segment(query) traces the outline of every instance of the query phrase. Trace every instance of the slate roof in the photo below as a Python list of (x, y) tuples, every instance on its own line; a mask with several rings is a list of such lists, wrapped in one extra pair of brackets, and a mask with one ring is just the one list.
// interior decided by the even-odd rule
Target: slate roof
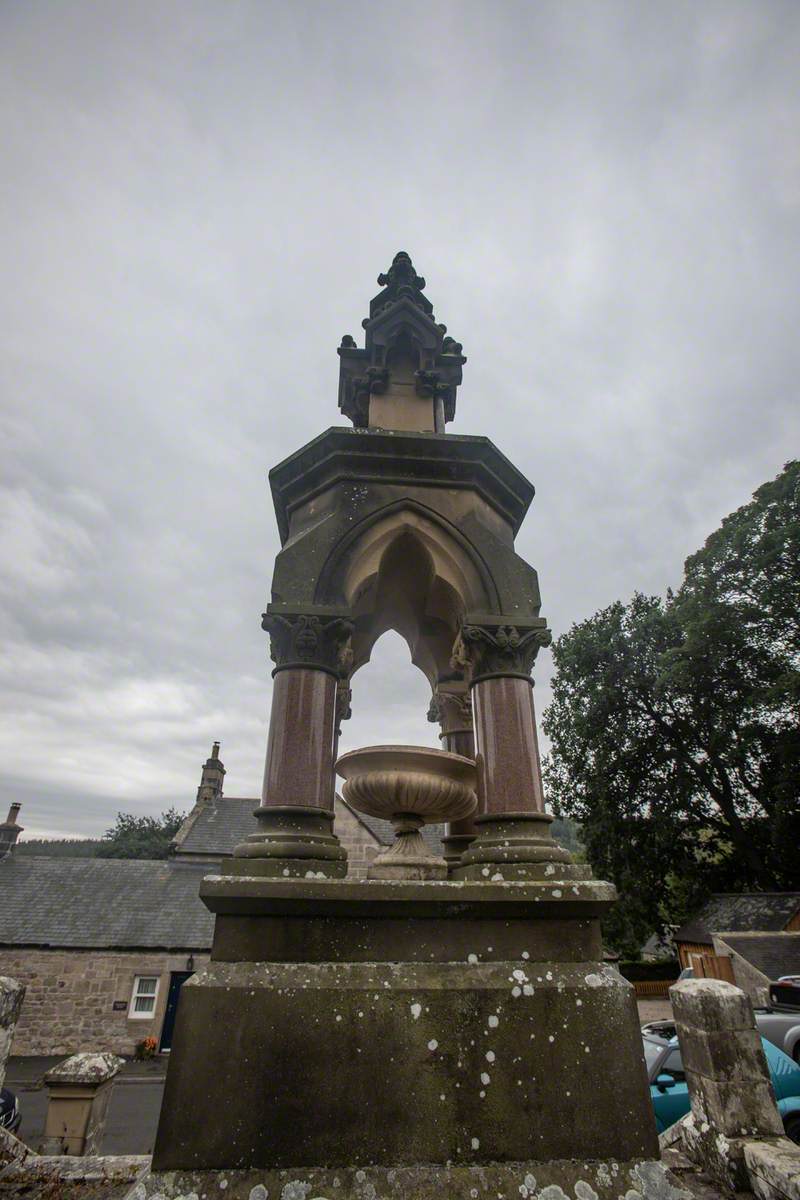
[(236, 845), (250, 835), (257, 832), (258, 824), (253, 814), (260, 802), (257, 798), (240, 798), (223, 796), (217, 800), (196, 806), (176, 836), (176, 851), (178, 855), (189, 854), (226, 857), (231, 856)]
[(147, 948), (204, 950), (211, 947), (214, 918), (198, 898), (200, 882), (209, 869), (209, 863), (195, 864), (171, 861), (20, 857), (11, 854), (0, 862), (0, 944), (84, 948)]
[(727, 946), (765, 976), (769, 981), (773, 981), (784, 975), (795, 974), (800, 975), (800, 932), (771, 934), (731, 934), (722, 939)]
[(770, 893), (719, 894), (712, 896), (704, 908), (677, 931), (674, 936), (674, 941), (702, 944), (712, 944), (712, 933), (737, 932), (778, 932), (784, 930), (794, 915), (800, 911), (800, 892), (784, 893)]
[[(234, 847), (252, 833), (257, 832), (258, 824), (253, 814), (259, 803), (258, 798), (235, 798), (224, 796), (217, 800), (199, 805), (192, 812), (176, 837), (176, 852), (179, 858), (184, 855), (197, 855), (226, 857), (232, 855)], [(372, 834), (381, 845), (390, 845), (394, 839), (391, 822), (358, 813), (338, 795), (337, 804), (345, 805)], [(441, 838), (444, 831), (444, 825), (423, 826), (423, 838), (434, 853), (442, 854)]]

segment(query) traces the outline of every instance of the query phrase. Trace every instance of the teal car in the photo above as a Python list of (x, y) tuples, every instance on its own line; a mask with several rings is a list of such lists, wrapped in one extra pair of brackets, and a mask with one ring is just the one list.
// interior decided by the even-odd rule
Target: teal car
[[(686, 1114), (690, 1108), (690, 1101), (677, 1037), (664, 1037), (648, 1034), (642, 1038), (651, 1096), (658, 1132), (662, 1132)], [(762, 1037), (762, 1041), (779, 1111), (783, 1121), (786, 1136), (800, 1145), (800, 1066), (779, 1049)]]

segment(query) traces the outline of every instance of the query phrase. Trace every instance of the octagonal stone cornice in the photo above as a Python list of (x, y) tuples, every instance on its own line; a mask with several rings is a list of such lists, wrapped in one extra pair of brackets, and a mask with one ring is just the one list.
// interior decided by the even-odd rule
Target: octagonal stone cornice
[(388, 483), (473, 490), (507, 521), (516, 535), (535, 494), (534, 485), (484, 436), (475, 436), (332, 427), (270, 470), (269, 478), (282, 545), (287, 541), (292, 514), (300, 507), (341, 482), (356, 481)]

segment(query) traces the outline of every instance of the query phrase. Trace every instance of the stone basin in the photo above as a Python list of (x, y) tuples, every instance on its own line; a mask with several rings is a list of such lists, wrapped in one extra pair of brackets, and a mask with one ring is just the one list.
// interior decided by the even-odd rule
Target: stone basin
[(378, 855), (369, 870), (367, 877), (377, 879), (444, 879), (448, 873), (445, 860), (432, 854), (419, 832), (423, 824), (459, 820), (472, 814), (477, 806), (475, 762), (462, 756), (430, 747), (383, 745), (352, 751), (340, 757), (336, 764), (337, 773), (344, 779), (343, 796), (358, 812), (392, 821), (396, 835), (396, 842)]

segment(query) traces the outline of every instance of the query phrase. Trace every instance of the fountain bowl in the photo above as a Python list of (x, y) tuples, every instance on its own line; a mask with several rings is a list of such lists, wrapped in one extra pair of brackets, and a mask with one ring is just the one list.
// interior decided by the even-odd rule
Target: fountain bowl
[(380, 745), (349, 752), (337, 759), (336, 771), (344, 779), (343, 796), (354, 809), (366, 815), (391, 820), (397, 836), (395, 843), (376, 857), (368, 873), (368, 878), (425, 880), (447, 878), (445, 859), (433, 855), (419, 832), (423, 824), (459, 820), (471, 815), (477, 807), (475, 762), (468, 758), (435, 748), (398, 745)]

